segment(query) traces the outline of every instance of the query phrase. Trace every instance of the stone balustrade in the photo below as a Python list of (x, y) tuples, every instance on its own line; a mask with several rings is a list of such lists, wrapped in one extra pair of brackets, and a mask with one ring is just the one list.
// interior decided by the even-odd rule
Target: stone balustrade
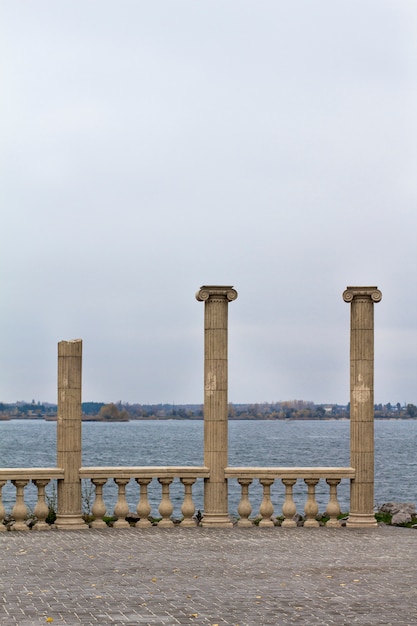
[[(45, 530), (48, 510), (45, 500), (45, 488), (51, 479), (58, 479), (56, 528), (65, 530), (89, 528), (82, 515), (81, 480), (91, 480), (95, 487), (95, 500), (92, 508), (94, 528), (104, 528), (106, 508), (102, 489), (111, 478), (117, 486), (118, 496), (114, 510), (115, 528), (126, 528), (130, 525), (125, 518), (129, 511), (126, 498), (126, 487), (132, 479), (139, 485), (137, 528), (145, 528), (151, 524), (148, 518), (151, 511), (148, 496), (148, 486), (154, 478), (161, 484), (160, 527), (172, 527), (173, 506), (170, 497), (170, 484), (178, 478), (184, 486), (184, 498), (181, 508), (183, 526), (195, 526), (192, 487), (197, 479), (204, 479), (204, 512), (202, 525), (209, 527), (232, 527), (228, 509), (228, 480), (235, 479), (241, 485), (238, 526), (251, 526), (252, 508), (248, 492), (255, 478), (263, 489), (259, 514), (261, 527), (274, 525), (271, 516), (275, 513), (270, 491), (277, 479), (285, 486), (285, 496), (282, 508), (284, 528), (294, 527), (296, 508), (292, 490), (299, 479), (306, 484), (305, 527), (317, 527), (316, 485), (324, 479), (329, 487), (328, 526), (338, 527), (337, 517), (340, 512), (337, 496), (337, 487), (342, 479), (350, 479), (350, 513), (347, 526), (351, 528), (367, 528), (376, 526), (373, 510), (374, 471), (373, 394), (374, 329), (373, 306), (383, 297), (377, 287), (348, 287), (343, 294), (344, 301), (351, 304), (350, 387), (351, 421), (350, 452), (350, 468), (260, 468), (228, 467), (228, 304), (237, 299), (237, 291), (231, 286), (207, 285), (201, 287), (195, 296), (204, 305), (204, 467), (81, 467), (82, 451), (82, 418), (81, 401), (82, 340), (61, 341), (58, 345), (57, 469), (0, 469), (0, 490), (9, 479), (16, 488), (16, 502), (13, 508), (14, 530), (28, 530), (25, 520), (28, 512), (24, 499), (24, 488), (31, 480), (38, 488), (38, 498), (34, 513), (37, 519), (36, 529)], [(0, 520), (4, 519), (4, 509), (0, 496)], [(6, 527), (0, 522), (0, 532)]]
[(146, 528), (152, 525), (149, 519), (151, 508), (148, 497), (148, 487), (155, 478), (161, 485), (161, 500), (158, 508), (160, 519), (157, 526), (169, 528), (175, 525), (172, 520), (173, 508), (170, 496), (170, 486), (174, 479), (179, 479), (184, 488), (184, 496), (181, 508), (182, 521), (179, 523), (184, 527), (192, 527), (197, 525), (194, 518), (195, 508), (192, 493), (193, 486), (197, 479), (208, 479), (210, 475), (209, 469), (205, 467), (177, 466), (164, 467), (150, 466), (141, 467), (84, 467), (80, 469), (80, 479), (90, 479), (95, 488), (95, 498), (92, 508), (94, 519), (89, 526), (93, 528), (103, 528), (108, 527), (103, 519), (107, 511), (103, 496), (103, 487), (111, 478), (116, 483), (118, 491), (117, 502), (114, 508), (113, 516), (118, 518), (113, 524), (113, 528), (129, 528), (131, 524), (125, 519), (129, 511), (126, 497), (126, 486), (133, 478), (139, 486), (139, 495), (136, 509), (139, 519), (136, 523), (136, 528)]
[(2, 500), (2, 490), (5, 484), (9, 481), (13, 484), (16, 490), (16, 500), (11, 512), (14, 522), (11, 528), (16, 531), (29, 531), (29, 526), (25, 523), (29, 513), (28, 508), (25, 503), (24, 492), (26, 486), (31, 482), (37, 487), (37, 502), (32, 513), (37, 520), (33, 527), (34, 530), (48, 530), (51, 526), (45, 522), (49, 512), (49, 508), (46, 501), (45, 492), (46, 486), (53, 480), (63, 480), (64, 476), (64, 470), (59, 468), (0, 468), (0, 532), (4, 532), (7, 528), (3, 523), (6, 513)]
[[(253, 525), (255, 518), (261, 528), (274, 526), (272, 519), (274, 508), (271, 497), (271, 488), (276, 480), (280, 480), (285, 488), (285, 495), (282, 507), (282, 514), (284, 518), (281, 525), (285, 528), (294, 528), (297, 524), (294, 518), (297, 512), (293, 496), (293, 488), (298, 480), (303, 480), (307, 488), (307, 495), (304, 510), (305, 519), (303, 525), (305, 527), (318, 527), (319, 523), (316, 518), (319, 512), (319, 508), (316, 500), (316, 486), (320, 480), (324, 479), (329, 487), (329, 499), (325, 513), (329, 518), (325, 526), (332, 527), (340, 527), (338, 517), (341, 512), (337, 497), (337, 488), (342, 479), (354, 480), (355, 476), (355, 469), (350, 467), (343, 468), (321, 467), (298, 467), (294, 468), (282, 467), (263, 468), (259, 467), (227, 467), (224, 472), (227, 479), (236, 479), (241, 487), (241, 498), (238, 507), (239, 518), (237, 525), (241, 527), (249, 527)], [(258, 515), (251, 519), (252, 507), (249, 496), (249, 489), (256, 478), (262, 487), (263, 495)]]

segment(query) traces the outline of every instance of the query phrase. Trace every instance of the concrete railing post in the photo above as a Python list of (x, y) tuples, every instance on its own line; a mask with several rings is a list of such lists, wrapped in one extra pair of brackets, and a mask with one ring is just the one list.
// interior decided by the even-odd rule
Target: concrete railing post
[(228, 491), (224, 471), (228, 463), (228, 303), (236, 299), (238, 294), (231, 286), (202, 286), (196, 295), (197, 300), (205, 302), (204, 326), (205, 330), (204, 349), (204, 465), (210, 469), (210, 479), (205, 479), (204, 494), (204, 514), (202, 525), (210, 527), (231, 527), (232, 523), (228, 514)]
[(57, 424), (57, 466), (65, 470), (64, 480), (58, 480), (58, 510), (56, 525), (59, 529), (83, 529), (88, 527), (82, 518), (81, 507), (81, 480), (78, 473), (82, 463), (81, 431), (82, 421), (81, 398), (82, 348), (82, 340), (62, 341), (58, 343), (58, 401)]
[(382, 293), (375, 287), (347, 287), (343, 294), (344, 301), (351, 304), (350, 368), (350, 453), (351, 465), (356, 471), (355, 479), (351, 480), (350, 505), (350, 511), (347, 526), (353, 528), (368, 528), (377, 525), (374, 514), (374, 304), (382, 299)]

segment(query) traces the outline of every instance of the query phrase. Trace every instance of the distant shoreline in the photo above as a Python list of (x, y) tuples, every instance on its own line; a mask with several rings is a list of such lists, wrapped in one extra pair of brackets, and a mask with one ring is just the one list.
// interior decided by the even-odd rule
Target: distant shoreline
[[(98, 416), (82, 416), (82, 422), (119, 423), (149, 421), (168, 421), (191, 422), (204, 421), (204, 417), (196, 417), (190, 418), (166, 416), (158, 416), (144, 417), (133, 419), (119, 419), (101, 418)], [(340, 416), (325, 417), (315, 418), (311, 417), (307, 418), (298, 417), (278, 418), (229, 417), (227, 421), (274, 421), (278, 422), (303, 421), (313, 421), (317, 422), (330, 421), (350, 421), (350, 417)], [(0, 421), (52, 422), (57, 422), (57, 416), (28, 416), (24, 417), (8, 416), (0, 416)], [(415, 421), (417, 417), (406, 417), (402, 416), (392, 417), (375, 417), (374, 419), (380, 421)]]

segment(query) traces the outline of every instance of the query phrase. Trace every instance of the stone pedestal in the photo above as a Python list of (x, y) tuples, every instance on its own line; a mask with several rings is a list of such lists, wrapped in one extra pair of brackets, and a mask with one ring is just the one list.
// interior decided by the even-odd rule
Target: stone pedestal
[(58, 401), (57, 424), (57, 466), (65, 470), (65, 476), (63, 480), (58, 480), (58, 510), (56, 525), (59, 529), (88, 529), (87, 525), (82, 518), (81, 509), (81, 480), (79, 476), (79, 471), (82, 463), (81, 432), (82, 417), (81, 400), (82, 344), (82, 340), (62, 341), (58, 344)]
[(223, 475), (228, 462), (228, 303), (236, 299), (238, 294), (231, 286), (202, 286), (196, 295), (197, 300), (205, 302), (204, 374), (204, 465), (210, 469), (210, 478), (205, 480), (204, 499), (204, 514), (202, 525), (208, 527), (229, 527), (233, 526), (228, 514), (228, 498), (227, 481)]
[(356, 477), (351, 481), (350, 510), (347, 527), (354, 528), (368, 528), (377, 526), (374, 514), (374, 310), (374, 304), (382, 299), (382, 293), (375, 287), (348, 287), (343, 294), (344, 301), (351, 304), (350, 370), (350, 451), (351, 465), (356, 471)]

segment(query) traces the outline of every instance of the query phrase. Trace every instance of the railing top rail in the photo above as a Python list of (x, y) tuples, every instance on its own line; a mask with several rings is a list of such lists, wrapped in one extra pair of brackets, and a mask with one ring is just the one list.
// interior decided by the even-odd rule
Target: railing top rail
[(116, 467), (106, 466), (100, 467), (82, 467), (80, 470), (80, 478), (134, 478), (138, 477), (145, 478), (180, 477), (209, 478), (210, 474), (209, 468), (202, 466), (149, 466), (127, 467), (116, 466)]
[(25, 480), (48, 479), (63, 479), (65, 474), (64, 469), (58, 468), (0, 468), (0, 480)]
[(225, 467), (225, 477), (228, 478), (310, 478), (355, 478), (356, 472), (355, 468), (349, 467)]

